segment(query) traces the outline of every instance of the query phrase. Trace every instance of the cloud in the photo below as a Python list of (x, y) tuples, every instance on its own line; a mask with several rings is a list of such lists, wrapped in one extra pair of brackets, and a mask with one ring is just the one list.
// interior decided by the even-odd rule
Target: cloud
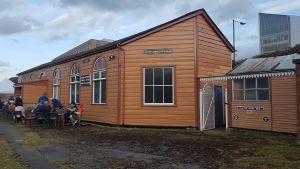
[(269, 1), (258, 5), (258, 10), (259, 8), (260, 12), (269, 13), (273, 13), (278, 14), (293, 10), (298, 9), (300, 8), (300, 1), (298, 0), (297, 1), (293, 0), (284, 0), (286, 1), (278, 0), (272, 0), (274, 1)]
[(0, 3), (0, 11), (3, 11), (1, 12), (11, 10), (13, 8), (23, 3), (19, 0), (1, 0)]
[(0, 59), (0, 67), (10, 67), (11, 66), (8, 62), (2, 61)]
[(225, 22), (231, 21), (234, 19), (249, 19), (254, 17), (256, 13), (254, 6), (253, 1), (249, 0), (226, 0), (224, 1), (219, 1), (219, 4), (214, 6), (213, 9), (214, 14), (216, 17), (216, 21), (220, 23), (221, 24)]
[(0, 35), (10, 35), (12, 34), (19, 33), (32, 30), (37, 23), (37, 21), (23, 17), (13, 16), (4, 15), (0, 16), (0, 21), (1, 25), (0, 30)]

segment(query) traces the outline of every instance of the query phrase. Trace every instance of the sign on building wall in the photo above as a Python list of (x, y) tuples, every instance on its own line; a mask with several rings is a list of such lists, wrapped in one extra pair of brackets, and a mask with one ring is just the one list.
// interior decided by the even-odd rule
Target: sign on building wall
[(83, 85), (91, 85), (91, 76), (89, 75), (82, 75), (80, 78), (80, 84)]
[(236, 106), (237, 110), (249, 110), (260, 111), (264, 110), (264, 107), (250, 106), (237, 106), (237, 108)]
[(169, 54), (173, 53), (173, 50), (169, 48), (161, 48), (157, 49), (144, 49), (143, 52), (145, 54), (151, 55), (160, 54)]

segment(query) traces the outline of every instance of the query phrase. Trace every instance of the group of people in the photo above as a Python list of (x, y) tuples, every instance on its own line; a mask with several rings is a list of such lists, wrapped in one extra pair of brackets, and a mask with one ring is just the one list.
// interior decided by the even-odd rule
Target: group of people
[(1, 107), (3, 112), (14, 112), (18, 111), (22, 112), (22, 116), (25, 116), (25, 110), (24, 110), (22, 97), (19, 95), (14, 95), (16, 96), (12, 96), (5, 102), (3, 103), (1, 100)]
[[(40, 112), (45, 114), (53, 112), (52, 113), (62, 114), (64, 112), (62, 112), (63, 107), (61, 103), (58, 99), (52, 98), (48, 99), (46, 91), (38, 100), (38, 104), (36, 108), (32, 111), (33, 113)], [(73, 118), (72, 117), (78, 110), (77, 106), (73, 101), (70, 105), (70, 107), (68, 107), (64, 113), (65, 124), (71, 122), (68, 120)]]
[[(77, 113), (78, 109), (77, 106), (73, 101), (70, 105), (66, 110), (67, 111), (63, 111), (63, 107), (61, 103), (58, 99), (52, 98), (48, 98), (46, 93), (45, 91), (41, 97), (39, 97), (37, 106), (33, 109), (30, 111), (35, 115), (37, 112), (42, 113), (46, 116), (50, 113), (64, 114), (65, 123), (69, 123), (72, 121), (68, 121)], [(20, 95), (16, 95), (16, 96), (11, 97), (6, 104), (4, 104), (2, 108), (4, 112), (14, 112), (18, 111), (22, 112), (22, 118), (26, 117), (25, 116), (25, 110), (23, 106), (23, 101), (21, 96)]]

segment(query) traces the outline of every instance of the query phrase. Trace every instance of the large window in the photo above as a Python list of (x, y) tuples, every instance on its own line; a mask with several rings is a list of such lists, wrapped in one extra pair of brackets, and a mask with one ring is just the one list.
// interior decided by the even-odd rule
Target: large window
[(157, 67), (153, 68), (144, 68), (144, 104), (174, 104), (174, 68), (172, 67)]
[(75, 63), (72, 67), (71, 71), (70, 80), (70, 102), (72, 102), (79, 103), (80, 93), (80, 77), (79, 66), (76, 64)]
[(59, 94), (60, 78), (60, 71), (57, 67), (54, 71), (53, 76), (53, 98), (58, 99), (59, 99)]
[(104, 57), (99, 57), (96, 61), (94, 65), (93, 72), (93, 103), (96, 104), (102, 104), (106, 103), (106, 85), (107, 67), (107, 63)]
[(248, 79), (238, 79), (233, 81), (233, 86), (234, 100), (269, 100), (269, 82), (268, 78), (252, 78)]

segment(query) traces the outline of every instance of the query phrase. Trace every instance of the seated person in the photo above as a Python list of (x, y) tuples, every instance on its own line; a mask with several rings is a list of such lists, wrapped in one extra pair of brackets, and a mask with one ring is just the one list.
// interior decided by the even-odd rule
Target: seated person
[(8, 107), (8, 111), (12, 113), (16, 110), (15, 109), (14, 101), (10, 100), (9, 103)]
[(25, 115), (25, 110), (23, 106), (17, 105), (19, 106), (16, 106), (14, 111), (21, 111), (22, 112), (22, 116), (24, 119)]
[(63, 107), (61, 103), (58, 99), (52, 98), (50, 98), (50, 100), (52, 103), (52, 110), (53, 108), (52, 112), (59, 112), (57, 111), (63, 108)]
[(44, 114), (45, 115), (46, 115), (51, 112), (51, 108), (50, 104), (46, 101), (46, 102), (43, 103), (45, 104), (40, 104), (34, 109), (33, 113), (35, 114), (36, 112), (40, 112)]
[(78, 110), (76, 105), (73, 101), (68, 109), (67, 107), (67, 109), (65, 115), (65, 122), (67, 123), (71, 115), (73, 115), (76, 111), (77, 113), (77, 109)]
[(48, 99), (47, 94), (45, 91), (42, 96), (38, 99), (38, 104), (41, 104), (42, 105), (46, 103), (47, 101), (48, 103)]

